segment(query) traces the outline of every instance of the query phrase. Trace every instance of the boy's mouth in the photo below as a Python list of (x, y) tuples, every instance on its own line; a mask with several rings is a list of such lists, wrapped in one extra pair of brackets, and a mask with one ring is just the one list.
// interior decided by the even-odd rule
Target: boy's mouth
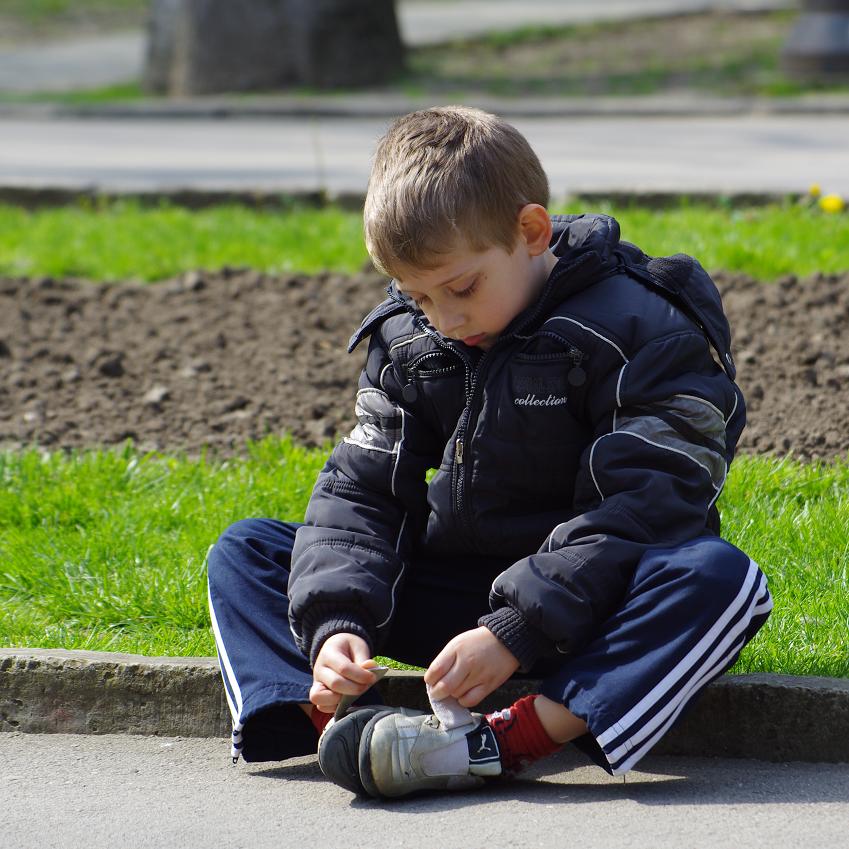
[(472, 347), (479, 345), (485, 338), (486, 334), (483, 333), (472, 336), (463, 338), (461, 341), (467, 346)]

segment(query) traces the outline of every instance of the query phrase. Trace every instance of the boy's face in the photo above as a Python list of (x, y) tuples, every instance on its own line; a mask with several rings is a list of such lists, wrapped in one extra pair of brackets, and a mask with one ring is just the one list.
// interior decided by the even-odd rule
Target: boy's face
[(398, 288), (414, 300), (434, 328), (447, 337), (487, 351), (513, 319), (534, 301), (557, 260), (547, 248), (541, 253), (533, 253), (524, 239), (520, 238), (512, 254), (498, 246), (479, 253), (463, 247), (444, 255), (444, 260), (437, 268), (426, 270), (404, 267), (395, 278)]

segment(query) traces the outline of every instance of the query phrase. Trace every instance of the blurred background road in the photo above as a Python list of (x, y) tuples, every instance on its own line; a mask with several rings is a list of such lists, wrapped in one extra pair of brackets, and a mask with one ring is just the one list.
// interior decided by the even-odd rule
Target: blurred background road
[[(187, 121), (102, 119), (49, 121), (4, 120), (0, 148), (0, 185), (124, 192), (251, 190), (267, 193), (324, 191), (331, 196), (365, 191), (374, 145), (389, 119), (355, 118), (282, 118), (274, 120), (230, 120), (199, 119)], [(819, 174), (828, 174), (830, 190), (849, 194), (849, 121), (841, 116), (750, 116), (728, 118), (581, 118), (517, 119), (513, 122), (529, 139), (546, 169), (555, 199), (571, 193), (608, 191), (741, 192), (803, 193)]]
[[(632, 18), (715, 9), (753, 10), (791, 8), (795, 0), (606, 0), (602, 3), (587, 3), (583, 0), (529, 0), (519, 3), (508, 0), (434, 0), (398, 0), (397, 11), (402, 40), (411, 47), (443, 42), (451, 39), (530, 25), (557, 25)], [(0, 92), (58, 92), (111, 85), (138, 79), (142, 68), (146, 38), (141, 27), (137, 26), (95, 35), (73, 34), (58, 38), (50, 35), (33, 44), (3, 43), (3, 33), (0, 27)]]

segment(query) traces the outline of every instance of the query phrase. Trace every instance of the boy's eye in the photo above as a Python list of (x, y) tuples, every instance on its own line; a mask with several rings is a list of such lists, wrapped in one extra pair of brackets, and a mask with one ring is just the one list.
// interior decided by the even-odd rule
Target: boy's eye
[(475, 278), (473, 282), (469, 286), (462, 290), (457, 291), (451, 293), (456, 297), (461, 297), (459, 298), (467, 297), (471, 296), (477, 288), (479, 278)]

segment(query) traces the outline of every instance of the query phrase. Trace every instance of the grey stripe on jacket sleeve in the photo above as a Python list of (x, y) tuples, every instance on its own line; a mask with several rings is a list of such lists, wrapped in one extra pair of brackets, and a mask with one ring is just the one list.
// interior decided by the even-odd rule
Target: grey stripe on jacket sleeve
[(676, 395), (653, 404), (640, 414), (629, 416), (627, 408), (617, 414), (614, 423), (614, 432), (632, 435), (658, 447), (684, 455), (701, 467), (709, 474), (713, 487), (718, 491), (722, 489), (727, 471), (724, 453), (726, 449), (725, 422), (721, 411), (711, 403), (695, 396), (687, 395)]
[(398, 454), (402, 436), (402, 413), (385, 392), (372, 388), (359, 390), (356, 400), (355, 411), (358, 423), (349, 436), (344, 438), (344, 442), (355, 445), (367, 450), (390, 454)]

